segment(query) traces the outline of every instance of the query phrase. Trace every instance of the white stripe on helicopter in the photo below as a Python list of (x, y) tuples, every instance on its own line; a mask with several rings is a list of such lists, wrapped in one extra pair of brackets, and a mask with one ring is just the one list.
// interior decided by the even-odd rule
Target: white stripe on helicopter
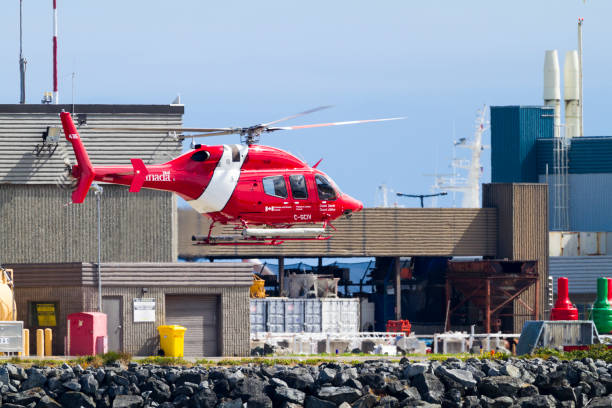
[[(211, 179), (201, 196), (194, 200), (187, 201), (195, 210), (201, 213), (206, 213), (222, 211), (231, 197), (239, 180), (241, 168), (248, 153), (248, 146), (244, 145), (223, 145), (223, 153), (215, 169)], [(232, 147), (238, 150), (239, 157), (239, 161), (233, 161)]]

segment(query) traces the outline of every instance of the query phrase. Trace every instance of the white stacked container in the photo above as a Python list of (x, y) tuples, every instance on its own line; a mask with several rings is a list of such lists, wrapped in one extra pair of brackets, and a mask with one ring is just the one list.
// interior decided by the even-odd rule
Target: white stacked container
[(320, 299), (321, 305), (321, 331), (333, 333), (354, 333), (359, 332), (360, 314), (360, 306), (359, 299), (328, 299)]

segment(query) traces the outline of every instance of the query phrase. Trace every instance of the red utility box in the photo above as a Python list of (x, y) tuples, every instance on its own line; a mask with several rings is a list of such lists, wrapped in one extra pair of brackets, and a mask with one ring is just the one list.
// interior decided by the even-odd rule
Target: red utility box
[(99, 312), (83, 312), (81, 313), (75, 313), (68, 315), (66, 351), (67, 355), (72, 356), (92, 355), (103, 354), (107, 352), (107, 315)]

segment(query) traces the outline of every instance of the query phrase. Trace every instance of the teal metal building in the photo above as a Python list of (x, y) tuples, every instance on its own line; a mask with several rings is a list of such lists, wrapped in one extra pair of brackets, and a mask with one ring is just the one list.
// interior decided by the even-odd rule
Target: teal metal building
[[(532, 182), (549, 183), (549, 224), (552, 230), (557, 229), (554, 221), (555, 211), (556, 184), (554, 176), (554, 138), (553, 109), (549, 107), (527, 106), (500, 106), (491, 108), (491, 156), (492, 182)], [(612, 231), (612, 137), (606, 136), (572, 138), (567, 151), (568, 165), (567, 188), (567, 203), (569, 223), (567, 231)]]
[(491, 118), (491, 165), (492, 171), (491, 180), (495, 183), (530, 182), (538, 182), (536, 140), (540, 138), (553, 138), (553, 128), (554, 110), (548, 107), (530, 106), (492, 106), (490, 110)]

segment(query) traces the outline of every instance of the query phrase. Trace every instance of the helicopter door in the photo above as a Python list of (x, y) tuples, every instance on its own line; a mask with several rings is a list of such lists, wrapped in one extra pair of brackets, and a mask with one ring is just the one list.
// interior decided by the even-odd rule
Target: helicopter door
[(313, 212), (314, 208), (311, 195), (309, 193), (309, 189), (307, 184), (306, 177), (302, 174), (288, 175), (288, 177), (292, 195), (293, 219), (296, 222), (313, 222)]
[(315, 183), (318, 200), (318, 208), (321, 219), (335, 218), (339, 208), (336, 202), (338, 195), (331, 182), (324, 176), (317, 174), (315, 177)]
[(264, 214), (267, 223), (285, 223), (289, 222), (293, 208), (290, 201), (287, 184), (285, 177), (281, 175), (264, 177), (263, 176), (262, 182), (264, 194), (263, 200), (264, 210)]
[(263, 204), (260, 192), (261, 179), (258, 180), (253, 177), (248, 177), (243, 179), (241, 178), (233, 194), (233, 200), (238, 206), (239, 213), (249, 213), (247, 214), (263, 213)]

